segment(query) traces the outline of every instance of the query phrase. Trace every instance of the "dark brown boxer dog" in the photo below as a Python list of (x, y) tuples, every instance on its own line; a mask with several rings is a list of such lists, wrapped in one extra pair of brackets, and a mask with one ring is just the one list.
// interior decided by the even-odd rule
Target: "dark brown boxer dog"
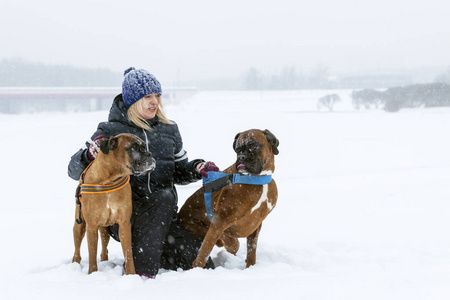
[[(203, 243), (196, 259), (193, 263), (193, 267), (204, 267), (207, 259), (215, 244), (219, 246), (224, 246), (229, 253), (236, 254), (239, 248), (239, 242), (237, 238), (247, 237), (247, 250), (246, 267), (254, 265), (256, 261), (257, 240), (263, 221), (276, 205), (278, 193), (275, 181), (273, 179), (270, 183), (262, 185), (236, 184), (231, 184), (224, 187), (219, 191), (212, 193), (212, 207), (214, 214), (212, 221), (208, 219), (205, 205), (204, 192), (202, 187), (188, 198), (178, 213), (178, 217), (180, 224), (193, 233)], [(279, 141), (269, 130), (252, 129), (236, 135), (233, 147), (238, 156), (235, 163), (222, 172), (232, 174), (238, 173), (252, 175), (271, 175), (275, 169), (274, 155), (279, 153), (278, 149)]]
[(73, 228), (75, 251), (73, 258), (73, 262), (81, 263), (80, 248), (85, 232), (87, 232), (87, 236), (89, 256), (89, 274), (98, 270), (97, 263), (97, 253), (98, 231), (100, 231), (102, 243), (101, 261), (108, 260), (107, 246), (110, 238), (105, 227), (119, 223), (119, 235), (125, 260), (126, 274), (135, 274), (135, 268), (132, 254), (131, 239), (131, 226), (130, 221), (132, 213), (132, 203), (131, 188), (129, 182), (129, 175), (142, 175), (152, 171), (155, 167), (155, 162), (150, 152), (146, 150), (145, 142), (133, 134), (120, 134), (101, 142), (99, 152), (96, 158), (86, 169), (81, 177), (77, 195), (81, 201), (76, 210), (76, 221)]

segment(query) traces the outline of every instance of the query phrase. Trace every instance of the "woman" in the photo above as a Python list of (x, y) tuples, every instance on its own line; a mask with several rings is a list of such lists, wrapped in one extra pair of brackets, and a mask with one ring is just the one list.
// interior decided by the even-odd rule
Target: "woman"
[[(122, 133), (132, 133), (139, 137), (146, 142), (147, 148), (152, 154), (156, 162), (156, 169), (148, 175), (140, 176), (132, 176), (130, 182), (132, 189), (133, 211), (131, 220), (132, 226), (132, 243), (134, 260), (137, 273), (144, 276), (153, 277), (157, 274), (160, 267), (166, 269), (190, 269), (201, 245), (188, 231), (176, 224), (177, 202), (177, 194), (174, 184), (186, 184), (200, 180), (202, 175), (207, 176), (206, 170), (219, 171), (214, 163), (198, 159), (189, 161), (177, 126), (174, 122), (167, 119), (162, 108), (161, 98), (162, 90), (159, 81), (147, 71), (130, 68), (124, 72), (124, 78), (122, 86), (122, 93), (115, 98), (109, 114), (108, 122), (101, 122), (90, 141), (86, 142), (86, 147), (73, 155), (68, 167), (69, 176), (78, 181), (81, 174), (98, 153), (101, 140)], [(118, 225), (108, 227), (108, 231), (113, 238), (118, 240)], [(213, 262), (209, 259), (208, 268), (214, 268)]]

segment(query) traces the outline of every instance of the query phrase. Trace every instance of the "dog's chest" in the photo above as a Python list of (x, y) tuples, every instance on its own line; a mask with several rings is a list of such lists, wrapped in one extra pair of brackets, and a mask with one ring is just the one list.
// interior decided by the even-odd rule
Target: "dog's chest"
[(124, 215), (124, 210), (130, 210), (131, 212), (131, 206), (129, 209), (127, 203), (115, 201), (107, 201), (105, 207), (106, 205), (105, 214), (103, 215), (103, 219), (104, 225), (112, 225), (118, 222)]
[(118, 197), (112, 197), (108, 193), (101, 196), (85, 197), (84, 205), (82, 207), (84, 216), (87, 222), (91, 224), (97, 224), (100, 226), (109, 226), (113, 225), (126, 216), (131, 216), (131, 201), (118, 201)]
[(262, 191), (261, 195), (258, 200), (256, 204), (251, 208), (250, 213), (254, 213), (253, 212), (261, 207), (261, 205), (267, 205), (267, 207), (269, 210), (270, 211), (272, 210), (274, 206), (269, 199), (268, 194), (269, 189), (269, 185), (267, 184), (266, 184), (262, 186)]
[(107, 210), (109, 210), (109, 215), (114, 216), (116, 215), (117, 211), (117, 206), (113, 204), (110, 205), (110, 204), (108, 201), (106, 205)]
[(268, 184), (260, 185), (259, 186), (242, 184), (230, 185), (223, 189), (218, 198), (220, 208), (228, 208), (232, 210), (240, 210), (245, 215), (249, 215), (261, 213), (269, 213), (275, 207), (276, 199), (273, 192), (276, 187), (272, 182)]
[(260, 190), (257, 191), (253, 189), (246, 189), (241, 191), (241, 195), (246, 195), (246, 197), (240, 197), (238, 203), (233, 208), (235, 216), (240, 216), (232, 222), (232, 225), (224, 232), (227, 234), (234, 237), (247, 237), (259, 227), (261, 223), (272, 210), (275, 206), (277, 198), (273, 191), (273, 187), (270, 183), (265, 185), (259, 186)]

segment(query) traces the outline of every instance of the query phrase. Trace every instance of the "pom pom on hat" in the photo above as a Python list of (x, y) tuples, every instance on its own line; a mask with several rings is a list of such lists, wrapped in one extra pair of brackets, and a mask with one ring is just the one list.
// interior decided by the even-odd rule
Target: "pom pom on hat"
[(162, 94), (161, 84), (156, 78), (156, 77), (145, 70), (141, 69), (136, 70), (133, 66), (124, 71), (124, 79), (122, 85), (122, 97), (126, 107), (129, 108), (133, 104), (145, 96), (151, 94)]
[(127, 69), (124, 71), (124, 76), (125, 76), (131, 71), (136, 69), (133, 67), (131, 67)]

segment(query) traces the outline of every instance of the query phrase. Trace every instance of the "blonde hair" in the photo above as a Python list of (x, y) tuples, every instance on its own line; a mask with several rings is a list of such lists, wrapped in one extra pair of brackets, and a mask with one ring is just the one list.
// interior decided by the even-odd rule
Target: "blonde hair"
[[(148, 124), (147, 120), (142, 117), (144, 109), (142, 98), (136, 102), (128, 108), (127, 113), (128, 118), (137, 126), (144, 129), (148, 131), (152, 130), (151, 126)], [(157, 97), (158, 101), (158, 107), (156, 115), (162, 123), (169, 124), (174, 124), (166, 117), (163, 109), (162, 98), (159, 93)]]

